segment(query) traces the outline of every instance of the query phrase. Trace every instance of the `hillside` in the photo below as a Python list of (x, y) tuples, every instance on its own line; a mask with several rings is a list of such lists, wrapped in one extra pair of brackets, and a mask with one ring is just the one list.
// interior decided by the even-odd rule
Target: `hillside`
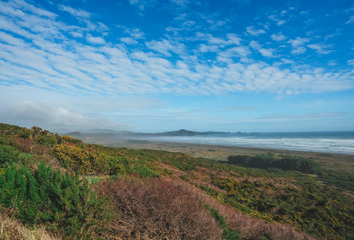
[[(287, 156), (231, 156), (228, 162), (222, 163), (200, 158), (194, 158), (186, 154), (144, 149), (115, 148), (92, 144), (86, 144), (79, 140), (63, 135), (54, 134), (36, 127), (29, 129), (0, 123), (0, 218), (5, 220), (0, 223), (0, 239), (23, 239), (29, 235), (42, 234), (44, 239), (264, 239), (354, 239), (354, 179), (351, 175), (333, 171), (323, 170), (309, 159)], [(3, 223), (14, 223), (21, 231), (16, 230)]]

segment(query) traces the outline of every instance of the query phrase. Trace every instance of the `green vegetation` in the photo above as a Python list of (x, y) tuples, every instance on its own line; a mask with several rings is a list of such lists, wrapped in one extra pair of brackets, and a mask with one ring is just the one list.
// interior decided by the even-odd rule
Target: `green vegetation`
[[(13, 219), (32, 229), (45, 228), (50, 232), (62, 235), (64, 239), (136, 239), (145, 237), (159, 239), (313, 239), (307, 235), (322, 239), (354, 239), (354, 176), (333, 171), (324, 171), (310, 159), (287, 156), (262, 155), (250, 156), (230, 156), (229, 161), (222, 163), (201, 158), (195, 158), (185, 154), (162, 151), (115, 148), (92, 144), (86, 144), (79, 140), (66, 136), (60, 136), (36, 127), (29, 129), (4, 124), (0, 124), (0, 215), (4, 209), (11, 209)], [(244, 224), (255, 224), (255, 228)]]
[(290, 156), (286, 156), (279, 159), (273, 156), (269, 155), (258, 155), (254, 156), (240, 155), (237, 156), (229, 156), (227, 164), (234, 164), (245, 167), (258, 168), (266, 169), (269, 168), (278, 168), (284, 170), (295, 170), (304, 173), (318, 173), (321, 167), (312, 160), (299, 157)]
[(258, 181), (251, 182), (249, 181), (239, 181), (228, 178), (214, 178), (213, 184), (228, 192), (221, 197), (223, 202), (227, 203), (236, 208), (253, 216), (261, 218), (267, 222), (278, 222), (292, 225), (296, 229), (317, 236), (333, 239), (353, 239), (354, 233), (354, 209), (352, 208), (353, 200), (348, 199), (338, 193), (335, 189), (321, 186), (313, 182), (307, 183), (305, 188), (301, 188), (297, 186), (289, 186), (285, 187), (280, 185)]
[(92, 190), (86, 179), (80, 181), (80, 174), (75, 175), (67, 173), (62, 175), (60, 171), (55, 171), (43, 163), (38, 166), (38, 169), (33, 172), (23, 166), (17, 168), (14, 164), (10, 164), (3, 169), (0, 178), (0, 204), (6, 208), (15, 208), (17, 211), (16, 217), (24, 223), (31, 226), (46, 223), (54, 230), (62, 230), (68, 239), (87, 238), (91, 237), (92, 233), (97, 233), (105, 229), (105, 224), (113, 219), (112, 208), (108, 205), (109, 201), (104, 197), (97, 197), (97, 193)]

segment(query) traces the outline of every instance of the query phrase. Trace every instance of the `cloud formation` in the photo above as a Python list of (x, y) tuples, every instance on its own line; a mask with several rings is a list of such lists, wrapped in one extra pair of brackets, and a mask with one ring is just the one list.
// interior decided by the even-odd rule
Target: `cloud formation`
[(61, 128), (62, 129), (76, 130), (80, 129), (84, 130), (88, 130), (97, 128), (117, 130), (124, 130), (131, 129), (131, 126), (122, 123), (110, 122), (104, 118), (93, 118), (85, 116), (79, 113), (71, 112), (63, 107), (59, 107), (55, 108), (44, 103), (24, 102), (18, 102), (5, 107), (0, 107), (0, 114), (1, 116), (0, 121), (22, 126), (30, 127), (35, 126), (41, 126), (42, 128), (53, 129)]

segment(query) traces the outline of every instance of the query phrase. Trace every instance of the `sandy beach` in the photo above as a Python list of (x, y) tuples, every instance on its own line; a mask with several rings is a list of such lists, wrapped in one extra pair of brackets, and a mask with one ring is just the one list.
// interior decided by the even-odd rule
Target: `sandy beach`
[(75, 135), (74, 137), (82, 140), (86, 143), (102, 144), (103, 145), (113, 147), (123, 147), (135, 149), (147, 149), (160, 150), (174, 152), (180, 152), (188, 154), (194, 157), (199, 157), (221, 161), (226, 161), (229, 155), (240, 155), (247, 154), (245, 155), (263, 154), (286, 155), (290, 155), (308, 158), (310, 158), (321, 165), (325, 169), (329, 169), (354, 173), (354, 155), (350, 154), (330, 153), (303, 151), (257, 148), (230, 146), (212, 145), (202, 144), (154, 141), (122, 139), (111, 138), (97, 135), (92, 136), (88, 135)]

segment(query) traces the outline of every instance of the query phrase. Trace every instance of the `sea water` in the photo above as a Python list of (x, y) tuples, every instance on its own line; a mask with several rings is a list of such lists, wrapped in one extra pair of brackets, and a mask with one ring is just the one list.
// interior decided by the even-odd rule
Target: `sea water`
[(339, 153), (354, 154), (354, 132), (289, 132), (287, 133), (284, 132), (280, 133), (272, 133), (246, 134), (248, 133), (240, 134), (223, 134), (213, 135), (191, 136), (165, 136), (144, 138), (147, 140), (163, 141), (187, 143), (192, 143), (216, 145), (233, 146), (260, 148), (283, 149), (287, 150), (308, 151), (335, 153)]

